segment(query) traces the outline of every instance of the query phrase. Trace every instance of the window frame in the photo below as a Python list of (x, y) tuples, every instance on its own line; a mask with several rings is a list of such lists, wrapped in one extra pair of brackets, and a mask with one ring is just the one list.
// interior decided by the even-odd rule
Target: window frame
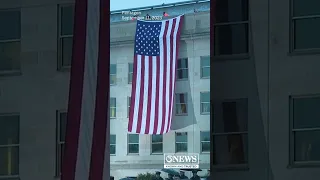
[[(188, 57), (184, 58), (178, 58), (177, 63), (176, 69), (177, 67), (176, 72), (176, 81), (187, 81), (189, 79), (189, 58)], [(187, 76), (188, 77), (184, 78), (179, 79), (178, 75), (178, 71), (180, 70), (187, 70), (188, 74), (187, 72)], [(187, 64), (187, 66), (188, 68), (179, 68), (178, 66), (178, 62), (182, 60), (186, 60)]]
[(296, 20), (307, 19), (320, 19), (320, 12), (319, 15), (308, 15), (298, 16), (294, 16), (294, 0), (290, 0), (289, 3), (290, 8), (289, 21), (289, 54), (293, 55), (306, 54), (319, 54), (320, 52), (320, 46), (319, 48), (301, 49), (295, 49), (295, 42), (294, 44), (295, 38), (294, 36), (295, 32), (295, 22)]
[[(21, 130), (20, 126), (21, 118), (20, 113), (14, 112), (10, 113), (0, 113), (0, 117), (17, 116), (19, 117), (19, 127), (18, 125), (19, 132), (18, 130), (19, 143), (17, 144), (12, 144), (0, 145), (0, 148), (12, 147), (15, 148), (17, 147), (19, 152), (20, 152), (20, 130)], [(6, 178), (11, 179), (12, 177), (12, 180), (16, 180), (20, 178), (20, 167), (18, 170), (18, 174), (16, 175), (0, 175), (0, 180), (3, 179), (8, 179)], [(19, 156), (18, 161), (20, 164), (20, 158)]]
[[(248, 157), (247, 161), (247, 163), (241, 164), (228, 164), (224, 165), (214, 164), (213, 162), (213, 169), (217, 170), (218, 171), (227, 171), (240, 170), (245, 171), (249, 170), (250, 159)], [(227, 98), (223, 99), (217, 99), (213, 100), (213, 106), (216, 106), (218, 103), (220, 107), (223, 103), (228, 102), (244, 102), (246, 103), (247, 119), (247, 125), (249, 122), (249, 109), (248, 98)], [(247, 131), (231, 132), (215, 132), (215, 129), (213, 128), (212, 131), (211, 129), (212, 134), (210, 134), (211, 141), (214, 143), (215, 139), (215, 137), (221, 136), (234, 135), (242, 135), (240, 136), (246, 135), (248, 142), (249, 134), (249, 127), (247, 127)], [(212, 118), (215, 119), (216, 110), (213, 108), (212, 107), (213, 112), (212, 113)], [(249, 148), (249, 141), (248, 144), (246, 146), (247, 152), (245, 152), (247, 156), (249, 156), (249, 151), (248, 146)], [(215, 125), (216, 121), (213, 120), (214, 121), (212, 123), (214, 128), (215, 127)], [(214, 145), (213, 143), (213, 148), (214, 146)]]
[[(21, 41), (22, 27), (22, 23), (21, 18), (22, 20), (21, 8), (11, 8), (9, 9), (1, 9), (0, 11), (2, 12), (6, 12), (6, 11), (10, 12), (15, 11), (19, 11), (20, 15), (20, 38), (16, 39), (12, 39), (0, 40), (0, 43), (6, 43), (19, 42), (20, 44), (20, 52), (19, 52), (21, 55)], [(19, 69), (13, 70), (0, 70), (0, 76), (7, 76), (22, 75), (21, 68), (21, 57), (20, 55), (19, 64)]]
[(178, 114), (175, 108), (175, 116), (188, 116), (188, 111), (189, 113), (188, 108), (188, 93), (186, 92), (184, 93), (175, 93), (175, 96), (182, 94), (186, 95), (186, 102), (184, 103), (179, 103), (181, 102), (177, 103), (176, 99), (178, 98), (174, 98), (175, 100), (175, 107), (176, 109), (178, 104), (179, 105), (185, 104), (186, 106), (186, 113)]
[[(110, 97), (110, 115), (109, 114), (110, 118), (111, 119), (116, 119), (117, 117), (117, 101), (116, 97)], [(115, 105), (113, 106), (111, 106), (112, 104), (111, 103), (111, 99), (115, 99)], [(111, 117), (112, 112), (111, 114), (111, 109), (114, 109), (115, 113), (115, 114), (114, 118), (112, 115)]]
[[(110, 71), (110, 86), (114, 86), (117, 85), (117, 64), (110, 64), (110, 68), (113, 66), (115, 66), (115, 72), (116, 70), (115, 74), (111, 74), (111, 69)], [(111, 77), (114, 76), (115, 77), (115, 81), (112, 85), (111, 80), (112, 78)]]
[[(139, 155), (140, 153), (140, 135), (138, 134), (128, 134), (127, 137), (127, 155)], [(130, 151), (130, 146), (129, 145), (131, 144), (135, 145), (138, 144), (138, 153), (130, 153), (129, 149)], [(131, 135), (137, 135), (138, 137), (138, 143), (131, 143), (129, 142), (130, 138), (128, 137)]]
[[(208, 77), (204, 77), (203, 74), (203, 69), (205, 68), (209, 68), (210, 71), (211, 63), (211, 59), (210, 55), (208, 56), (200, 56), (200, 79), (210, 79), (210, 73)], [(203, 66), (201, 65), (203, 60), (205, 60), (202, 58), (209, 58), (209, 66)]]
[[(189, 133), (186, 131), (182, 131), (184, 132), (175, 132), (175, 153), (188, 153), (189, 147), (188, 149), (188, 144), (189, 138), (188, 137)], [(185, 133), (186, 137), (187, 137), (187, 141), (185, 142), (178, 142), (177, 139), (177, 133)], [(187, 144), (187, 148), (186, 151), (177, 151), (177, 144)]]
[(209, 139), (211, 137), (211, 133), (210, 130), (208, 131), (200, 131), (200, 153), (205, 154), (210, 154), (211, 149), (211, 147), (209, 151), (203, 151), (203, 146), (202, 148), (204, 142), (205, 143), (209, 143), (211, 146), (211, 141), (210, 140), (208, 141), (202, 141), (201, 134), (202, 132), (207, 133), (209, 133)]
[(112, 155), (110, 150), (110, 156), (116, 156), (117, 149), (116, 148), (116, 136), (117, 138), (116, 134), (110, 134), (110, 137), (113, 136), (115, 137), (115, 144), (111, 143), (111, 140), (110, 142), (110, 146), (114, 146), (115, 148), (115, 153), (113, 154)]
[(62, 164), (61, 159), (62, 157), (61, 146), (65, 144), (65, 142), (61, 142), (60, 140), (61, 128), (60, 130), (61, 124), (61, 118), (60, 118), (62, 114), (66, 113), (67, 116), (67, 110), (63, 109), (60, 110), (56, 110), (56, 161), (56, 172), (55, 170), (56, 177), (60, 177), (61, 176)]
[(62, 42), (64, 38), (72, 38), (72, 40), (74, 36), (73, 32), (72, 35), (62, 35), (62, 14), (62, 8), (65, 7), (72, 7), (72, 5), (75, 9), (75, 4), (73, 3), (62, 3), (57, 5), (58, 11), (57, 30), (57, 66), (57, 70), (60, 71), (70, 71), (71, 67), (71, 65), (67, 66), (63, 64), (63, 57), (62, 59), (63, 53), (63, 47)]
[[(128, 65), (128, 84), (132, 84), (133, 76), (133, 72), (134, 66), (133, 68), (133, 63), (129, 62)], [(130, 72), (130, 63), (132, 66), (132, 72)], [(129, 81), (130, 77), (131, 75), (132, 77), (131, 82)]]
[(127, 99), (127, 117), (128, 119), (130, 114), (131, 100), (131, 96), (128, 96)]
[(294, 133), (297, 132), (316, 131), (320, 131), (320, 127), (316, 128), (294, 128), (294, 110), (293, 112), (294, 103), (293, 103), (295, 99), (314, 98), (320, 98), (320, 94), (311, 94), (307, 95), (290, 95), (289, 98), (289, 162), (288, 167), (292, 168), (309, 167), (320, 167), (320, 161), (295, 161), (295, 148), (294, 150), (295, 142)]
[[(150, 154), (153, 155), (162, 155), (163, 153), (163, 140), (164, 136), (162, 135), (161, 135), (162, 137), (162, 141), (160, 142), (153, 142), (152, 136), (156, 135), (154, 134), (149, 137), (151, 137), (150, 142), (151, 148), (150, 146)], [(152, 149), (153, 149), (152, 146), (155, 144), (162, 144), (162, 149), (161, 153), (157, 152), (153, 152)]]
[[(201, 99), (201, 95), (204, 93), (209, 93), (209, 95), (211, 95), (210, 92), (211, 91), (201, 91), (200, 94), (200, 114), (203, 115), (210, 115), (211, 111), (211, 105), (210, 98), (208, 102), (202, 102)], [(210, 105), (209, 108), (209, 112), (202, 112), (203, 107), (202, 109), (203, 104), (209, 104)], [(211, 98), (211, 96), (209, 97)]]

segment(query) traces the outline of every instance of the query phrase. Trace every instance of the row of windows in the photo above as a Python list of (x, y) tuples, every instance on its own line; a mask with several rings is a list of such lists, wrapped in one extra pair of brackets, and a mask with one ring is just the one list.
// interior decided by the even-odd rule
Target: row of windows
[[(238, 99), (236, 100), (226, 100), (214, 102), (213, 117), (213, 135), (211, 140), (214, 146), (213, 152), (215, 165), (222, 165), (226, 166), (244, 164), (248, 164), (248, 106), (247, 99)], [(290, 97), (290, 148), (289, 150), (291, 165), (302, 165), (311, 162), (320, 164), (320, 157), (318, 152), (320, 151), (320, 141), (318, 137), (320, 132), (320, 112), (318, 108), (320, 105), (320, 95), (318, 96)], [(0, 177), (4, 176), (19, 175), (19, 170), (20, 116), (15, 114), (2, 114), (0, 117)], [(58, 150), (57, 161), (59, 165), (64, 146), (64, 140), (66, 128), (66, 113), (58, 113), (58, 132), (57, 136)], [(177, 133), (175, 140), (176, 145), (175, 150), (178, 152), (186, 152), (188, 149), (188, 142), (187, 133)], [(128, 154), (135, 153), (139, 153), (139, 139), (137, 135), (130, 134), (128, 137)], [(151, 147), (151, 152), (160, 154), (163, 150), (163, 136), (152, 136)], [(200, 144), (202, 152), (209, 152), (209, 146), (210, 136), (209, 132), (201, 132)], [(116, 155), (116, 136), (112, 135), (110, 141), (111, 153)]]
[[(176, 79), (179, 80), (188, 80), (189, 75), (188, 60), (187, 58), (182, 58), (184, 59), (178, 59), (177, 68), (177, 73)], [(210, 57), (208, 56), (202, 56), (200, 60), (200, 77), (203, 79), (210, 78)], [(115, 64), (110, 64), (110, 85), (116, 85), (117, 81), (117, 65)], [(128, 82), (129, 84), (132, 83), (133, 75), (133, 63), (128, 63)], [(70, 65), (69, 63), (68, 67)]]
[[(214, 54), (216, 56), (245, 55), (249, 53), (249, 8), (248, 0), (240, 0), (236, 1), (226, 0), (217, 0), (216, 5), (216, 21), (214, 29), (215, 38), (214, 47), (215, 47)], [(320, 49), (320, 44), (318, 32), (320, 21), (320, 13), (315, 7), (319, 7), (319, 2), (314, 0), (307, 0), (307, 2), (300, 0), (292, 0), (291, 16), (291, 51), (295, 51), (315, 49)], [(20, 69), (21, 27), (21, 14), (20, 10), (7, 10), (5, 11), (0, 11), (0, 24), (7, 24), (0, 29), (0, 71), (11, 71)], [(59, 35), (58, 42), (59, 46), (58, 51), (58, 64), (59, 68), (70, 66), (71, 62), (73, 37), (74, 7), (73, 5), (63, 5), (58, 7), (59, 11)]]
[[(178, 115), (188, 115), (188, 94), (186, 93), (177, 93), (175, 96), (175, 114)], [(210, 114), (210, 92), (200, 92), (200, 112), (202, 115), (209, 114)], [(117, 116), (117, 107), (116, 98), (112, 97), (110, 97), (110, 118), (116, 118)], [(128, 106), (127, 113), (127, 117), (129, 116), (131, 101), (131, 97), (128, 97), (127, 102), (127, 108)]]

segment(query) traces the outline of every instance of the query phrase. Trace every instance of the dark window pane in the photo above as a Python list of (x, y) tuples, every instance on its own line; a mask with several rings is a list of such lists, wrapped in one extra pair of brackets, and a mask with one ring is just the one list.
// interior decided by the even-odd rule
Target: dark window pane
[(205, 67), (201, 69), (201, 78), (206, 78), (210, 77), (210, 67)]
[(115, 153), (116, 155), (116, 145), (110, 145), (110, 154), (114, 155)]
[(62, 38), (61, 41), (62, 45), (61, 43), (62, 49), (62, 66), (71, 66), (72, 58), (72, 52), (73, 42), (73, 38), (69, 37), (67, 38)]
[(59, 148), (60, 154), (60, 156), (58, 162), (59, 160), (58, 164), (59, 162), (59, 168), (60, 166), (59, 172), (61, 172), (61, 167), (63, 162), (64, 154), (64, 149), (65, 145), (64, 144), (60, 144), (60, 148), (59, 146), (60, 150)]
[(139, 153), (139, 144), (129, 144), (129, 152), (127, 153)]
[(217, 55), (227, 55), (240, 54), (244, 54), (248, 53), (248, 24), (236, 24), (234, 25), (227, 25), (215, 26), (215, 49), (214, 54)]
[(116, 64), (110, 64), (110, 74), (116, 74), (117, 72), (117, 68)]
[(295, 129), (304, 128), (313, 128), (320, 127), (320, 112), (318, 107), (320, 107), (320, 97), (311, 97), (309, 98), (297, 98), (293, 100), (293, 117), (294, 127)]
[(200, 93), (200, 101), (203, 102), (210, 102), (210, 92), (202, 92), (204, 93)]
[(176, 142), (187, 142), (188, 137), (187, 139), (187, 133), (185, 132), (177, 132), (176, 135)]
[(0, 43), (0, 71), (20, 70), (20, 51), (21, 45), (20, 41), (16, 42), (8, 42)]
[(184, 68), (188, 68), (188, 59), (178, 59), (178, 64), (177, 68), (180, 69)]
[(201, 139), (201, 141), (210, 141), (210, 132), (202, 132), (200, 133)]
[(0, 145), (19, 144), (19, 116), (17, 115), (13, 115), (9, 116), (0, 116)]
[(110, 100), (110, 107), (116, 107), (116, 98), (111, 97)]
[(293, 9), (294, 16), (301, 16), (316, 15), (320, 15), (320, 1), (318, 0), (293, 0), (294, 11)]
[(201, 113), (210, 113), (210, 103), (201, 103)]
[(320, 18), (313, 18), (311, 19), (306, 19), (294, 20), (294, 48), (297, 49), (303, 49), (320, 48), (320, 33), (319, 35), (320, 29)]
[(187, 79), (188, 77), (188, 69), (178, 69), (177, 72), (177, 79)]
[(201, 67), (208, 66), (210, 67), (210, 57), (208, 56), (203, 57), (205, 56), (201, 57)]
[(74, 6), (64, 6), (62, 7), (61, 8), (61, 35), (72, 35), (73, 33), (74, 14)]
[(152, 135), (152, 142), (162, 142), (163, 140), (163, 136), (161, 135)]
[(299, 132), (294, 132), (294, 155), (295, 161), (320, 161), (320, 138), (319, 140), (320, 135), (320, 131), (297, 131)]
[(60, 113), (60, 142), (65, 142), (66, 131), (67, 119), (67, 113)]
[(219, 165), (242, 164), (244, 164), (248, 162), (248, 158), (247, 153), (248, 152), (247, 145), (248, 144), (247, 139), (247, 135), (224, 135), (222, 136), (215, 136), (214, 139), (214, 156), (215, 154), (214, 160), (214, 164)]
[(0, 176), (11, 175), (18, 175), (19, 173), (19, 148), (17, 147), (0, 147)]
[(176, 143), (176, 152), (187, 152), (188, 150), (187, 146), (189, 145), (186, 143)]
[(152, 153), (162, 153), (163, 151), (163, 144), (161, 143), (157, 144), (152, 144)]
[(185, 93), (179, 93), (181, 94), (176, 94), (176, 102), (179, 103), (186, 103), (187, 101), (187, 94)]
[(133, 63), (129, 63), (128, 73), (129, 71), (129, 73), (133, 73)]
[(20, 39), (21, 35), (21, 15), (20, 11), (0, 11), (0, 22), (1, 26), (0, 31), (0, 40), (5, 40)]
[(116, 144), (116, 135), (110, 135), (110, 144)]
[(116, 116), (116, 107), (110, 107), (110, 116), (111, 118), (115, 118)]
[(216, 8), (215, 8), (217, 12), (216, 15), (216, 21), (217, 23), (226, 22), (230, 22), (247, 21), (248, 19), (248, 0), (217, 0), (216, 3)]
[(201, 145), (201, 151), (204, 152), (210, 152), (210, 142), (202, 142)]
[[(221, 110), (215, 112), (218, 113), (223, 113), (221, 114), (217, 114), (215, 115), (214, 124), (214, 132), (218, 133), (231, 132), (242, 132), (247, 131), (248, 117), (248, 110), (247, 101), (245, 100), (238, 100), (234, 102), (223, 102), (219, 107)], [(218, 110), (218, 107), (214, 109)]]
[(137, 134), (129, 134), (129, 141), (127, 142), (132, 143), (139, 143), (139, 135)]

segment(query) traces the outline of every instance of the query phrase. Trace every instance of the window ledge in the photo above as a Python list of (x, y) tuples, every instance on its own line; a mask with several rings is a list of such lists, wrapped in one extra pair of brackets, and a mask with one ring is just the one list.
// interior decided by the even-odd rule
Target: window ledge
[(219, 55), (213, 56), (213, 62), (216, 61), (225, 61), (229, 60), (227, 61), (232, 60), (246, 60), (250, 59), (250, 55), (248, 54), (235, 54), (233, 55)]
[(288, 169), (299, 168), (310, 168), (314, 167), (315, 169), (315, 167), (319, 168), (320, 166), (320, 161), (308, 161), (304, 162), (294, 162), (287, 167)]
[(214, 165), (213, 167), (213, 171), (219, 172), (228, 171), (245, 171), (249, 170), (249, 165), (247, 164), (239, 164), (235, 165)]
[(163, 153), (151, 153), (151, 155), (163, 155)]
[(5, 176), (0, 176), (0, 180), (4, 179), (5, 180), (11, 180), (9, 179), (15, 180), (20, 179), (19, 175), (3, 175)]
[(175, 114), (175, 116), (188, 116), (187, 112), (186, 114)]
[(289, 55), (287, 56), (298, 56), (307, 55), (311, 55), (320, 54), (320, 49), (314, 48), (316, 49), (305, 49), (297, 50), (293, 50), (287, 54)]
[(208, 77), (200, 77), (201, 80), (210, 80), (210, 76)]
[(204, 113), (200, 113), (200, 115), (210, 115), (210, 112), (202, 112)]
[(22, 74), (21, 70), (6, 70), (8, 71), (4, 70), (2, 71), (0, 71), (0, 76), (5, 76), (3, 77), (8, 76), (21, 76)]
[(139, 153), (127, 153), (127, 156), (139, 156)]
[(210, 155), (210, 151), (203, 151), (205, 152), (201, 152), (201, 154), (208, 155)]
[(176, 81), (188, 81), (188, 78), (180, 79), (177, 78)]
[(70, 72), (71, 68), (71, 66), (62, 66), (58, 68), (57, 71), (62, 72)]

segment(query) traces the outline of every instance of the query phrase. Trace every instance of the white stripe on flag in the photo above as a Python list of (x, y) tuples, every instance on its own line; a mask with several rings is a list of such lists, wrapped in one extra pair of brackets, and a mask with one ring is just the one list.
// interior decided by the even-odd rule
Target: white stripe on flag
[(152, 88), (151, 106), (150, 119), (150, 123), (149, 134), (153, 134), (155, 121), (155, 116), (156, 100), (156, 84), (157, 70), (157, 62), (156, 64), (157, 59), (154, 55), (152, 58)]

